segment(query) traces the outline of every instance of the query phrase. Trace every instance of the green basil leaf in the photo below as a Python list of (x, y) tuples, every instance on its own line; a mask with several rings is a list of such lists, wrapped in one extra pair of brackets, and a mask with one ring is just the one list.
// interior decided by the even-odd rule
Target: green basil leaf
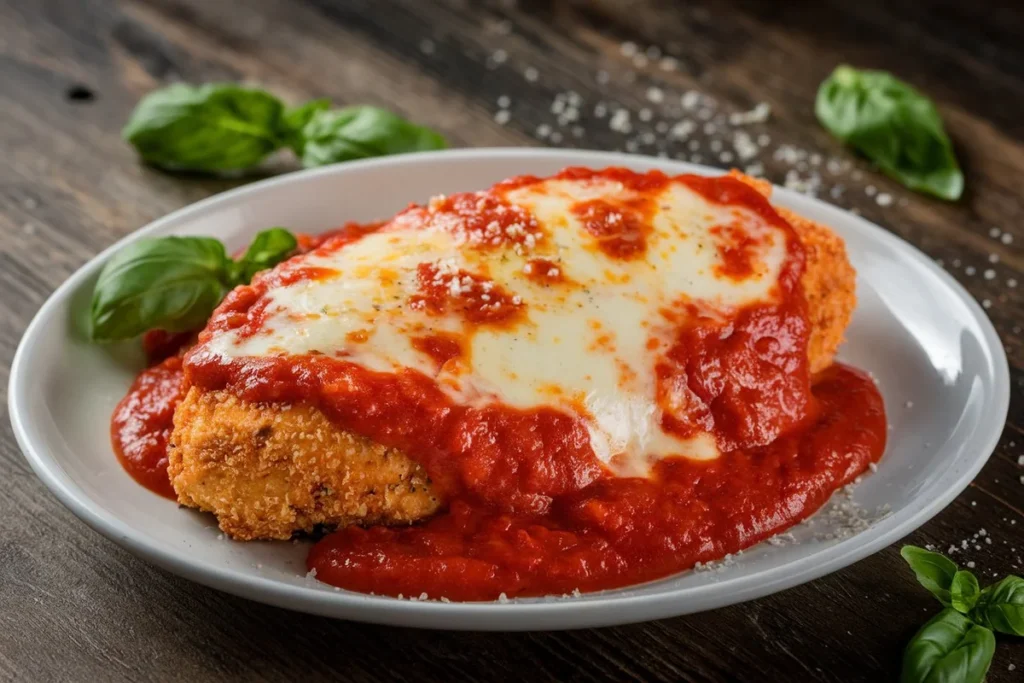
[(981, 623), (999, 632), (1013, 635), (1024, 636), (1024, 579), (1017, 576), (1009, 576), (982, 591), (971, 616)]
[(283, 137), (287, 140), (287, 144), (301, 158), (305, 144), (305, 139), (303, 135), (303, 130), (316, 113), (330, 108), (331, 102), (327, 99), (316, 99), (288, 110), (284, 113), (282, 122), (283, 130)]
[(145, 162), (167, 169), (208, 172), (243, 170), (254, 166), (285, 143), (281, 134), (284, 105), (268, 92), (226, 84), (213, 84), (196, 87), (184, 84), (176, 84), (151, 93), (141, 100), (122, 132), (123, 138), (134, 146)]
[(953, 577), (950, 588), (950, 601), (952, 607), (963, 614), (967, 614), (974, 608), (980, 593), (980, 587), (977, 578), (968, 570), (959, 570)]
[(923, 626), (911, 640), (904, 651), (900, 683), (982, 683), (990, 666), (995, 647), (995, 637), (991, 630), (976, 624), (952, 608), (946, 608)]
[(257, 272), (270, 268), (289, 257), (295, 250), (298, 245), (296, 238), (285, 228), (275, 227), (263, 231), (257, 234), (244, 254), (231, 268), (231, 278), (235, 284), (241, 284), (248, 283)]
[(132, 338), (151, 329), (162, 329), (172, 332), (182, 332), (202, 327), (231, 286), (227, 278), (230, 261), (221, 242), (210, 237), (172, 237), (140, 239), (115, 254), (105, 265), (94, 288), (91, 309), (91, 335), (93, 340), (102, 342)]
[(859, 151), (878, 165), (883, 172), (910, 188), (948, 200), (957, 200), (963, 192), (964, 179), (940, 116), (932, 101), (912, 87), (886, 72), (859, 70), (843, 65), (836, 68), (832, 75), (821, 84), (816, 98), (815, 111), (820, 123), (836, 137)]
[(919, 583), (932, 593), (944, 605), (948, 607), (951, 603), (950, 589), (958, 568), (956, 564), (944, 556), (912, 545), (905, 545), (901, 550), (901, 555), (915, 573)]
[(442, 149), (446, 147), (446, 141), (441, 135), (429, 129), (412, 123), (386, 110), (369, 106), (356, 106), (333, 111), (320, 111), (315, 113), (303, 130), (304, 144), (302, 154), (303, 166), (310, 167), (358, 159), (403, 153)]

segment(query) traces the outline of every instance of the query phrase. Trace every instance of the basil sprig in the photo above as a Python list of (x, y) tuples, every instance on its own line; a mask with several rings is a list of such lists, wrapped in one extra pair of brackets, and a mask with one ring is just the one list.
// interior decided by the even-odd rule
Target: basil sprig
[(881, 170), (907, 187), (948, 200), (957, 200), (963, 192), (964, 179), (940, 116), (933, 102), (911, 86), (883, 71), (858, 70), (842, 64), (820, 85), (816, 99), (815, 112), (820, 123), (837, 138), (856, 149), (878, 165)]
[(972, 617), (988, 627), (1005, 634), (1024, 636), (1024, 579), (1016, 576), (1009, 576), (982, 591), (972, 612)]
[(910, 641), (904, 652), (900, 683), (982, 683), (989, 668), (995, 649), (995, 631), (1013, 635), (1024, 635), (1024, 578), (1010, 576), (981, 591), (977, 578), (969, 570), (960, 570), (953, 561), (943, 555), (910, 545), (901, 548), (901, 555), (916, 574), (918, 581), (944, 605), (945, 609), (924, 625)]
[(229, 290), (238, 285), (248, 283), (255, 273), (275, 265), (293, 253), (298, 245), (295, 237), (284, 228), (276, 227), (259, 233), (243, 256), (237, 260), (230, 259), (221, 241), (206, 237), (165, 237), (140, 239), (116, 253), (104, 266), (93, 291), (89, 332), (93, 341), (106, 342), (132, 338), (152, 329), (160, 329), (170, 332), (184, 332), (202, 327)]
[(958, 568), (954, 562), (941, 554), (928, 551), (919, 547), (907, 545), (902, 548), (901, 555), (915, 573), (920, 584), (928, 590), (945, 606), (950, 606), (951, 597), (950, 589)]
[(316, 99), (286, 111), (284, 115), (284, 126), (287, 132), (287, 144), (301, 159), (305, 145), (306, 137), (304, 130), (311, 120), (321, 112), (329, 110), (331, 105), (330, 101), (326, 99)]
[(167, 169), (206, 172), (243, 170), (255, 166), (269, 154), (282, 146), (286, 132), (282, 115), (285, 108), (279, 100), (266, 92), (227, 84), (195, 86), (175, 84), (150, 94), (141, 100), (122, 132), (124, 139), (132, 144), (147, 163)]
[(990, 629), (978, 625), (953, 608), (946, 608), (925, 624), (911, 640), (905, 651), (900, 679), (901, 683), (919, 682), (924, 683), (982, 683), (990, 666), (995, 647), (995, 637)]
[(965, 570), (958, 570), (954, 576), (950, 588), (950, 599), (951, 605), (956, 611), (966, 614), (973, 609), (979, 597), (980, 591), (979, 582), (972, 572)]
[(312, 115), (302, 131), (303, 146), (300, 153), (303, 164), (308, 167), (359, 159), (408, 152), (441, 149), (445, 147), (445, 139), (434, 131), (409, 123), (387, 110), (368, 106), (350, 107), (335, 111), (320, 111)]
[(199, 86), (175, 84), (151, 93), (141, 100), (122, 132), (123, 138), (133, 145), (146, 163), (168, 170), (210, 173), (245, 171), (256, 166), (271, 153), (286, 147), (292, 149), (307, 167), (369, 157), (444, 148), (447, 144), (441, 135), (377, 107), (355, 106), (331, 112), (329, 100), (317, 99), (289, 109), (275, 96), (263, 90), (228, 84), (210, 84)]

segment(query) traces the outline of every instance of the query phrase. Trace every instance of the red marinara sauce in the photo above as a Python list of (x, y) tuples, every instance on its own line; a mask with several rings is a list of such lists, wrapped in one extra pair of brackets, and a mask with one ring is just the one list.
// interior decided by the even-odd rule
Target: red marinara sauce
[(764, 448), (732, 452), (706, 463), (683, 458), (663, 460), (649, 479), (604, 477), (582, 489), (557, 498), (543, 514), (532, 515), (505, 511), (464, 499), (453, 500), (447, 512), (419, 526), (399, 529), (349, 527), (328, 536), (313, 547), (307, 563), (319, 580), (353, 590), (383, 594), (443, 597), (453, 600), (493, 600), (500, 596), (533, 596), (608, 589), (653, 580), (737, 552), (785, 530), (816, 511), (837, 488), (848, 483), (882, 455), (887, 427), (881, 399), (869, 377), (837, 364), (817, 378), (814, 394), (822, 406), (819, 420), (805, 431), (787, 436)]
[(140, 373), (126, 395), (116, 407), (111, 422), (111, 437), (116, 455), (126, 470), (136, 481), (152, 491), (168, 498), (177, 499), (169, 478), (167, 447), (169, 437), (173, 429), (173, 413), (184, 396), (182, 360), (180, 356), (172, 356)]
[[(583, 419), (546, 406), (523, 410), (498, 403), (476, 408), (457, 404), (431, 378), (412, 370), (378, 374), (344, 359), (319, 355), (224, 359), (203, 353), (204, 342), (222, 331), (259, 326), (265, 293), (282, 279), (271, 271), (230, 293), (184, 362), (186, 385), (231, 392), (247, 401), (313, 402), (339, 427), (400, 450), (423, 466), (449, 509), (420, 525), (398, 529), (349, 527), (327, 536), (313, 547), (307, 563), (321, 581), (357, 591), (477, 600), (601, 590), (655, 579), (738, 551), (786, 529), (816, 511), (837, 488), (849, 482), (882, 456), (887, 428), (881, 396), (867, 375), (837, 364), (812, 379), (806, 358), (809, 327), (802, 289), (803, 249), (793, 232), (760, 194), (734, 179), (635, 173), (621, 169), (566, 169), (558, 178), (617, 182), (637, 193), (637, 202), (612, 208), (588, 204), (573, 210), (609, 258), (640, 258), (649, 232), (645, 196), (676, 179), (712, 202), (749, 209), (788, 233), (788, 255), (779, 278), (776, 302), (741, 309), (728, 319), (666, 312), (666, 324), (677, 324), (675, 337), (654, 368), (663, 429), (685, 436), (697, 430), (712, 433), (723, 455), (708, 462), (675, 457), (658, 462), (649, 478), (616, 478), (595, 458)], [(545, 239), (543, 229), (504, 202), (505, 193), (540, 181), (524, 176), (498, 185), (489, 192), (444, 199), (437, 207), (470, 243), (489, 250), (503, 240)], [(458, 355), (458, 342), (431, 338), (419, 341), (440, 364)], [(734, 239), (729, 276), (742, 277), (746, 245)], [(350, 235), (325, 241), (318, 249), (342, 248), (356, 238)], [(399, 216), (408, 223), (426, 214), (416, 207)], [(438, 295), (429, 307), (441, 309), (450, 303)], [(471, 295), (481, 284), (471, 279), (462, 285)], [(545, 274), (557, 272), (557, 267), (543, 263)]]

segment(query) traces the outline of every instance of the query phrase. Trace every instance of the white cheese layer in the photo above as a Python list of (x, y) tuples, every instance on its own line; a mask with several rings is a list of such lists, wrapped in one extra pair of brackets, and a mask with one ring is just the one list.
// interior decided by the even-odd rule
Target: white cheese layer
[[(233, 332), (221, 333), (208, 342), (208, 350), (225, 358), (317, 352), (337, 356), (379, 372), (411, 367), (433, 377), (454, 401), (475, 406), (497, 401), (520, 408), (552, 406), (583, 417), (596, 455), (620, 476), (643, 476), (655, 460), (671, 455), (702, 459), (718, 457), (717, 449), (710, 433), (683, 440), (661, 429), (654, 367), (676, 336), (663, 311), (685, 300), (726, 316), (734, 308), (771, 299), (787, 253), (785, 232), (747, 209), (711, 203), (677, 180), (657, 193), (645, 254), (629, 260), (607, 256), (571, 209), (577, 202), (600, 198), (617, 205), (637, 196), (614, 180), (550, 180), (508, 191), (504, 199), (534, 214), (543, 236), (536, 243), (481, 249), (446, 226), (423, 229), (422, 221), (399, 218), (394, 224), (325, 255), (314, 252), (301, 257), (304, 265), (332, 268), (338, 275), (274, 288), (262, 331), (242, 340)], [(437, 315), (409, 303), (420, 291), (416, 268), (423, 263), (434, 264), (451, 282), (451, 273), (459, 270), (489, 279), (522, 302), (523, 316), (507, 325), (474, 325), (452, 312)], [(725, 265), (719, 245), (729, 241), (721, 226), (731, 226), (756, 239), (748, 249), (755, 272), (740, 279), (719, 273)], [(446, 331), (465, 340), (466, 358), (442, 365), (412, 344), (414, 337)], [(554, 262), (567, 283), (548, 282), (531, 272), (530, 260), (538, 257)], [(450, 289), (456, 298), (464, 289), (457, 279)]]

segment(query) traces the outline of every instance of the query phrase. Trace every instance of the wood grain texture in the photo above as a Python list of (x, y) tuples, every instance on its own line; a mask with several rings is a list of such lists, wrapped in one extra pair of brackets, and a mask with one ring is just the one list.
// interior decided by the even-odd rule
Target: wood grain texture
[[(969, 490), (908, 540), (945, 548), (985, 528), (993, 541), (958, 556), (975, 561), (985, 578), (1024, 570), (1024, 469), (1017, 462), (1024, 449), (1024, 303), (1015, 282), (1024, 280), (1024, 13), (998, 2), (696, 2), (608, 0), (494, 2), (394, 0), (254, 0), (244, 3), (195, 0), (38, 0), (0, 2), (0, 387), (6, 387), (9, 363), (23, 329), (49, 293), (87, 259), (119, 237), (180, 206), (245, 182), (168, 175), (140, 166), (118, 132), (139, 96), (166, 81), (246, 80), (260, 83), (292, 101), (323, 95), (339, 103), (379, 103), (444, 132), (456, 146), (543, 144), (658, 153), (720, 164), (738, 127), (701, 123), (685, 141), (647, 128), (682, 117), (680, 95), (692, 89), (715, 98), (715, 118), (769, 102), (772, 118), (741, 129), (772, 138), (756, 155), (773, 181), (816, 173), (812, 157), (853, 159), (815, 124), (811, 104), (817, 85), (839, 61), (893, 70), (937, 99), (969, 179), (965, 200), (949, 205), (910, 194), (858, 161), (840, 175), (821, 170), (824, 198), (864, 214), (939, 259), (988, 309), (1010, 355), (1013, 384), (1011, 416), (997, 452)], [(903, 645), (935, 606), (907, 573), (895, 546), (825, 578), (758, 601), (695, 616), (603, 630), (509, 635), (414, 631), (330, 621), (251, 603), (194, 585), (141, 562), (86, 527), (52, 497), (26, 466), (5, 419), (0, 426), (0, 680), (462, 680), (872, 681), (893, 679)], [(1001, 638), (989, 681), (1021, 681), (1024, 643)], [(580, 98), (580, 121), (560, 127), (551, 103), (571, 90)], [(629, 108), (634, 132), (625, 136), (595, 112), (598, 104)], [(778, 150), (782, 144), (808, 152), (801, 172)], [(637, 60), (623, 41), (662, 51)], [(260, 173), (292, 169), (293, 161), (280, 157)], [(503, 126), (494, 119), (504, 95), (510, 120)], [(891, 194), (892, 205), (879, 205), (877, 193)]]

